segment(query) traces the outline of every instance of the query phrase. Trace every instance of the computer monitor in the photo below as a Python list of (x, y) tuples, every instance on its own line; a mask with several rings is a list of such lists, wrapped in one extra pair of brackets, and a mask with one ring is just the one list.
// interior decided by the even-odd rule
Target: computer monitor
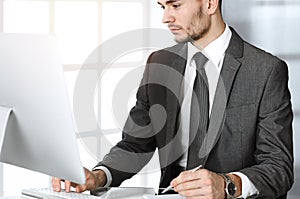
[(19, 34), (7, 33), (0, 33), (0, 161), (6, 163), (18, 166), (82, 184), (85, 180), (84, 171), (81, 162), (76, 137), (75, 128), (72, 115), (60, 57), (57, 43), (53, 36), (45, 35)]

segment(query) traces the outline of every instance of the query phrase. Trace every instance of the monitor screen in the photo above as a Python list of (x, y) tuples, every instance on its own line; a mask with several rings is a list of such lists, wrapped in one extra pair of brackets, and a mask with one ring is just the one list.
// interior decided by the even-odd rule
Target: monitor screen
[(0, 161), (6, 163), (18, 166), (82, 184), (85, 180), (84, 172), (80, 159), (76, 138), (75, 128), (64, 78), (62, 66), (57, 43), (53, 36), (45, 35), (19, 34), (7, 33), (0, 33)]

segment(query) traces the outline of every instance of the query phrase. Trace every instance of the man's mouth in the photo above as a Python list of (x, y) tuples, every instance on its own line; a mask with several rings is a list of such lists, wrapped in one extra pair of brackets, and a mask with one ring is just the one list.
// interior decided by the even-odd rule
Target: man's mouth
[(182, 27), (178, 25), (176, 25), (170, 24), (169, 26), (168, 24), (168, 28), (171, 30), (169, 31), (176, 32), (182, 29)]

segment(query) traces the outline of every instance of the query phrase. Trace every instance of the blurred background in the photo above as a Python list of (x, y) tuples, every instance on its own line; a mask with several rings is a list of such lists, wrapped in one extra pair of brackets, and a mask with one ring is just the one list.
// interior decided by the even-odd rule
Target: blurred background
[[(144, 28), (157, 28), (167, 30), (161, 22), (163, 12), (155, 0), (26, 0), (0, 0), (0, 32), (47, 34), (54, 34), (59, 42), (65, 75), (70, 95), (73, 96), (74, 88), (79, 72), (90, 78), (98, 78), (96, 66), (92, 66), (84, 70), (80, 70), (86, 59), (98, 46), (116, 36), (127, 31)], [(243, 38), (253, 44), (274, 54), (288, 62), (290, 78), (289, 84), (292, 94), (292, 99), (294, 114), (294, 124), (295, 183), (289, 194), (290, 199), (300, 198), (300, 145), (296, 142), (300, 140), (300, 136), (297, 132), (300, 127), (300, 95), (299, 91), (300, 57), (299, 33), (300, 25), (300, 0), (223, 0), (223, 13), (225, 20), (230, 26), (234, 27)], [(89, 168), (93, 167), (101, 156), (107, 153), (109, 147), (121, 139), (121, 129), (126, 117), (121, 121), (116, 122), (112, 107), (113, 92), (119, 81), (131, 71), (138, 67), (143, 66), (149, 53), (159, 46), (152, 48), (128, 52), (113, 61), (110, 68), (103, 75), (99, 83), (93, 112), (83, 113), (86, 119), (83, 123), (77, 126), (78, 134), (78, 141), (83, 165)], [(19, 195), (21, 189), (29, 187), (48, 187), (49, 177), (45, 175), (5, 164), (0, 164), (0, 191), (2, 195)], [(124, 186), (141, 186), (158, 187), (159, 173), (157, 156), (156, 155), (145, 169), (138, 175), (122, 184)], [(164, 46), (175, 44), (170, 33), (169, 38), (162, 41)], [(134, 91), (128, 101), (128, 111), (134, 102)], [(152, 38), (145, 37), (143, 42), (148, 42)], [(136, 79), (137, 87), (140, 79)]]
[(288, 65), (290, 78), (289, 85), (292, 96), (292, 102), (294, 114), (293, 128), (294, 132), (295, 181), (294, 185), (288, 196), (289, 199), (298, 199), (300, 196), (300, 145), (298, 142), (300, 139), (300, 134), (298, 133), (300, 126), (300, 98), (299, 87), (300, 83), (299, 79), (300, 71), (300, 46), (298, 43), (300, 27), (300, 0), (242, 0), (238, 1), (232, 0), (224, 0), (223, 10), (226, 22), (237, 29), (237, 30), (244, 39), (257, 46), (270, 52), (286, 61)]

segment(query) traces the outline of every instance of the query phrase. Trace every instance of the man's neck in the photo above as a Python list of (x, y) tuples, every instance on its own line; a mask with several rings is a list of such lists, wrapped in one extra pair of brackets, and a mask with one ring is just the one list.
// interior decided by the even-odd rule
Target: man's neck
[(209, 30), (204, 37), (200, 38), (200, 39), (193, 42), (194, 45), (199, 49), (203, 49), (210, 43), (216, 39), (224, 32), (226, 25), (223, 20), (217, 20), (216, 23), (212, 23), (212, 24)]

